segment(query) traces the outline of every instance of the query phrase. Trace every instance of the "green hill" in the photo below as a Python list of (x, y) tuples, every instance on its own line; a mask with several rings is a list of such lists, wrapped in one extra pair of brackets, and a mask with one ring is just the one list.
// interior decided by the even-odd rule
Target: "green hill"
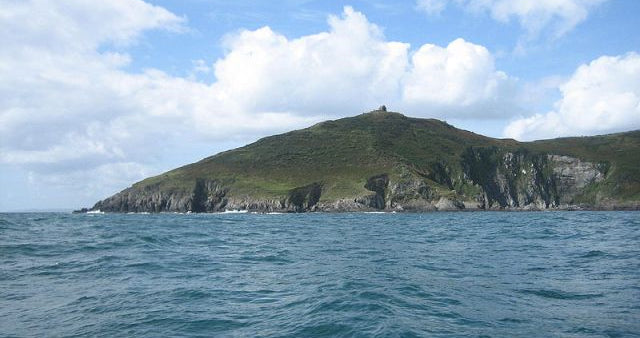
[(610, 209), (623, 208), (637, 208), (640, 204), (640, 131), (601, 136), (557, 139), (524, 143), (508, 139), (494, 139), (455, 128), (439, 120), (410, 118), (401, 114), (378, 110), (353, 117), (319, 123), (311, 127), (265, 138), (246, 146), (218, 154), (137, 183), (117, 194), (97, 203), (92, 209), (113, 212), (152, 212), (175, 211), (210, 212), (238, 209), (261, 211), (297, 211), (408, 210), (594, 208)]

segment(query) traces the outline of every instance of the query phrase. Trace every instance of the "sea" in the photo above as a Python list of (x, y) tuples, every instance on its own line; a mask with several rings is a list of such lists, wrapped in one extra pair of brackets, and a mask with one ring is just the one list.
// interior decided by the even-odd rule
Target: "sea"
[(120, 214), (0, 213), (0, 337), (640, 337), (640, 212), (564, 212), (490, 212), (262, 214), (240, 213), (200, 214)]

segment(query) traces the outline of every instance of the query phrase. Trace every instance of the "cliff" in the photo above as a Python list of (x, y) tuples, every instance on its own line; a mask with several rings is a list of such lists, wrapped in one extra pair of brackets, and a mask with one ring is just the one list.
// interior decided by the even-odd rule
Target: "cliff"
[(369, 210), (410, 211), (461, 210), (619, 209), (640, 209), (640, 131), (601, 136), (558, 139), (524, 143), (511, 140), (489, 138), (455, 128), (439, 120), (409, 118), (400, 114), (379, 110), (350, 118), (324, 122), (305, 129), (265, 138), (247, 146), (221, 153), (203, 160), (142, 181), (94, 205), (91, 209), (109, 212), (215, 212), (229, 210), (248, 210), (262, 212), (351, 211)]

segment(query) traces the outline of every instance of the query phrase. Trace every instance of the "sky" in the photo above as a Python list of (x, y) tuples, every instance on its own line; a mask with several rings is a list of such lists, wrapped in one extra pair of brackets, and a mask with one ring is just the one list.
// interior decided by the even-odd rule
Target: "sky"
[(328, 0), (233, 1), (213, 0), (0, 0), (0, 177), (0, 211), (75, 209), (90, 206), (142, 179), (254, 141), (262, 137), (305, 127), (320, 121), (356, 115), (383, 105), (406, 116), (441, 119), (459, 128), (494, 137), (514, 138), (521, 141), (568, 136), (585, 136), (640, 129), (640, 0), (360, 0), (347, 2)]

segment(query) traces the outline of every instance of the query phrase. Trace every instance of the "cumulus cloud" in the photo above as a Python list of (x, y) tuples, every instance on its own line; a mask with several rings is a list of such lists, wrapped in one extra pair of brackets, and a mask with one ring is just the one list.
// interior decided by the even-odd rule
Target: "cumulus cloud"
[(516, 109), (512, 94), (515, 90), (515, 80), (511, 79), (503, 72), (495, 70), (493, 57), (485, 47), (457, 39), (445, 47), (427, 44), (414, 53), (411, 60), (411, 67), (404, 80), (402, 97), (405, 104), (416, 107), (434, 107), (432, 115), (448, 117), (492, 117), (501, 116)]
[(620, 56), (603, 56), (585, 65), (580, 66), (568, 81), (561, 85), (560, 90), (563, 97), (554, 105), (555, 109), (545, 114), (537, 114), (533, 116), (519, 119), (514, 121), (507, 126), (504, 132), (505, 136), (522, 140), (526, 140), (564, 136), (601, 134), (640, 128), (640, 55), (635, 52)]
[[(129, 62), (129, 56), (110, 52), (101, 53), (96, 50), (102, 43), (121, 42), (131, 43), (142, 30), (156, 28), (176, 28), (183, 20), (162, 9), (152, 6), (140, 1), (132, 1), (129, 16), (124, 18), (111, 12), (125, 11), (123, 1), (107, 2), (93, 5), (85, 2), (61, 1), (35, 1), (31, 2), (14, 2), (4, 7), (7, 11), (2, 17), (2, 26), (8, 28), (0, 38), (4, 47), (0, 53), (0, 65), (3, 76), (0, 82), (0, 123), (1, 145), (0, 160), (5, 163), (27, 164), (64, 162), (91, 157), (102, 157), (109, 160), (124, 157), (116, 139), (123, 139), (123, 132), (109, 133), (122, 117), (132, 113), (135, 104), (127, 100), (120, 85), (135, 77), (118, 70)], [(107, 14), (99, 23), (89, 19), (94, 11), (103, 11)], [(96, 26), (96, 36), (91, 36), (83, 30), (92, 31)], [(36, 12), (40, 20), (30, 20)], [(78, 21), (87, 26), (82, 30)]]
[(227, 38), (228, 54), (214, 65), (217, 82), (214, 87), (226, 100), (240, 104), (236, 108), (243, 111), (286, 111), (298, 114), (343, 114), (367, 109), (376, 103), (386, 103), (393, 107), (410, 111), (415, 115), (450, 117), (462, 117), (496, 115), (505, 109), (515, 109), (510, 100), (514, 79), (495, 69), (493, 57), (485, 47), (458, 39), (444, 47), (427, 44), (410, 54), (410, 45), (400, 42), (386, 41), (380, 28), (369, 22), (363, 14), (346, 7), (342, 17), (330, 16), (329, 21), (330, 31), (290, 40), (266, 27), (253, 31), (245, 31)]
[(587, 18), (588, 14), (591, 9), (607, 0), (498, 0), (417, 0), (417, 8), (431, 15), (438, 14), (443, 11), (448, 3), (453, 3), (471, 12), (487, 12), (495, 20), (506, 23), (515, 20), (527, 33), (527, 39), (537, 38), (543, 31), (548, 31), (552, 37), (556, 38), (565, 34)]
[(245, 31), (226, 38), (227, 55), (215, 64), (216, 83), (213, 88), (228, 100), (239, 104), (238, 109), (245, 111), (290, 111), (302, 114), (332, 114), (362, 110), (374, 103), (394, 100), (407, 64), (408, 44), (385, 41), (380, 28), (369, 22), (363, 14), (346, 7), (342, 17), (332, 16), (328, 20), (330, 31), (290, 40), (266, 27), (253, 31)]
[(183, 19), (161, 7), (151, 5), (141, 0), (118, 0), (98, 2), (89, 2), (81, 0), (64, 0), (58, 1), (34, 0), (26, 1), (2, 1), (3, 10), (0, 19), (5, 27), (0, 34), (3, 42), (14, 45), (20, 45), (61, 52), (65, 50), (92, 50), (104, 43), (124, 45), (134, 42), (144, 31), (157, 28), (175, 31), (185, 30)]
[[(200, 129), (208, 136), (224, 130), (227, 136), (239, 128), (228, 128), (236, 118), (250, 120), (240, 113), (225, 112), (226, 105), (209, 85), (187, 79), (170, 76), (161, 71), (152, 69), (139, 73), (129, 73), (124, 70), (132, 57), (109, 49), (99, 51), (110, 44), (132, 44), (148, 29), (184, 30), (184, 20), (162, 8), (137, 0), (119, 0), (92, 4), (82, 1), (46, 1), (10, 2), (0, 18), (3, 27), (7, 27), (0, 36), (4, 48), (0, 52), (0, 68), (2, 72), (0, 110), (0, 162), (26, 165), (30, 168), (49, 172), (57, 167), (69, 167), (71, 163), (88, 167), (146, 157), (148, 140), (157, 140), (153, 147), (160, 147), (173, 136), (188, 137), (190, 130)], [(202, 127), (201, 120), (216, 121), (214, 128)], [(35, 12), (39, 20), (28, 20)]]
[[(126, 70), (133, 57), (124, 51), (150, 30), (187, 31), (186, 20), (162, 8), (137, 0), (118, 0), (96, 3), (78, 0), (30, 1), (3, 1), (0, 37), (0, 71), (3, 75), (0, 81), (0, 164), (23, 167), (43, 182), (60, 182), (65, 178), (80, 189), (88, 187), (78, 179), (94, 173), (103, 183), (92, 182), (94, 187), (122, 187), (120, 178), (145, 175), (167, 169), (162, 158), (163, 148), (196, 143), (236, 140), (246, 142), (258, 136), (304, 126), (323, 119), (362, 112), (381, 104), (418, 116), (473, 117), (501, 114), (499, 107), (509, 109), (513, 80), (495, 68), (491, 54), (485, 47), (457, 39), (445, 47), (425, 45), (412, 52), (409, 44), (386, 40), (381, 28), (372, 23), (361, 13), (347, 6), (341, 15), (328, 17), (328, 31), (290, 39), (266, 27), (229, 34), (224, 40), (225, 54), (217, 60), (196, 59), (192, 76), (177, 77), (156, 69), (133, 72)], [(216, 78), (210, 83), (194, 80), (197, 72), (212, 75)], [(132, 175), (118, 174), (129, 169)]]

